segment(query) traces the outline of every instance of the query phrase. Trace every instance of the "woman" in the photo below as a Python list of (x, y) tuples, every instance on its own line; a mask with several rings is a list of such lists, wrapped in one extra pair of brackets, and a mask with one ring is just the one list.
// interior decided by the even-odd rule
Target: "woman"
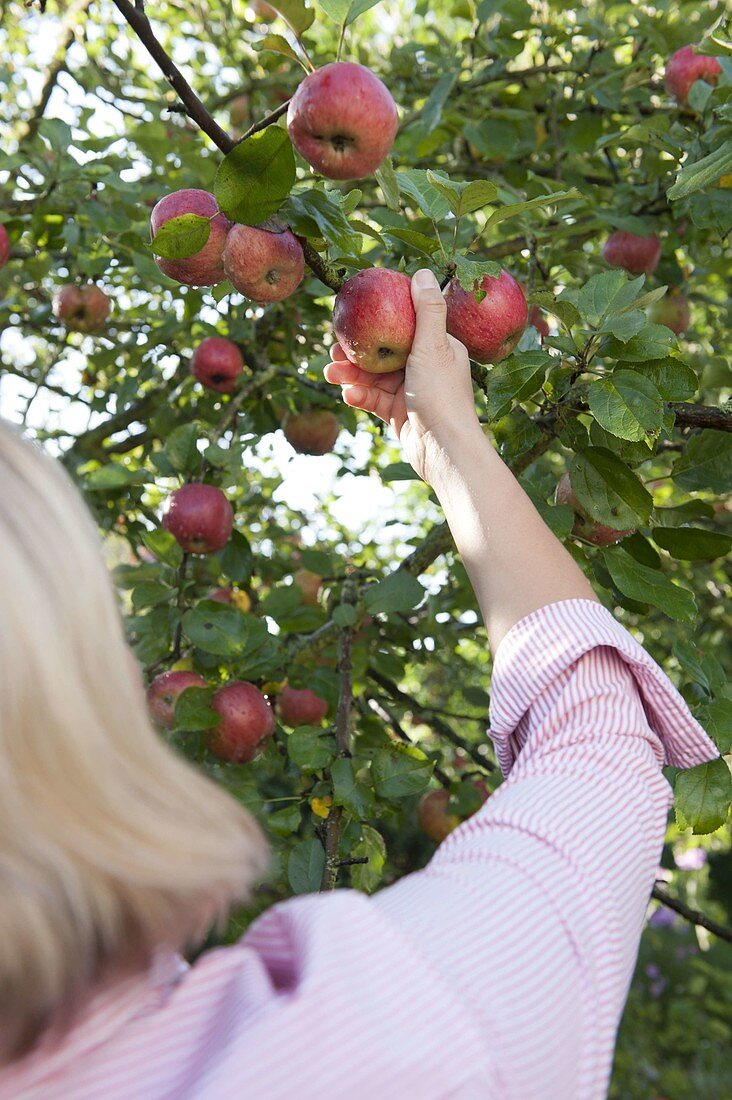
[(349, 890), (294, 899), (265, 913), (239, 944), (206, 953), (189, 969), (176, 952), (201, 940), (207, 928), (241, 898), (264, 864), (263, 839), (242, 810), (163, 746), (148, 726), (141, 685), (128, 655), (90, 521), (62, 472), (5, 426), (0, 431), (0, 888), (0, 1097), (110, 1100), (247, 1097), (458, 1098), (596, 1098), (606, 1092), (615, 1037), (662, 844), (669, 800), (662, 762), (689, 767), (717, 753), (661, 670), (597, 602), (582, 572), (548, 529), (484, 436), (476, 416), (466, 351), (445, 332), (445, 303), (432, 273), (419, 271), (412, 282), (418, 329), (405, 375), (370, 376), (347, 362), (337, 346), (325, 374), (349, 403), (391, 423), (411, 464), (437, 493), (478, 597), (494, 656), (491, 733), (506, 780), (481, 811), (448, 838), (427, 867), (369, 899)]

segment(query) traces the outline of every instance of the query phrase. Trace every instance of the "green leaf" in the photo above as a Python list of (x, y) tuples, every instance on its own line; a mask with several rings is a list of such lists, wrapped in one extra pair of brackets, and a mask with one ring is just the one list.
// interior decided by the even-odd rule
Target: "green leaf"
[(70, 126), (60, 119), (43, 117), (38, 124), (37, 130), (40, 136), (47, 141), (55, 153), (61, 154), (66, 152), (72, 140), (72, 132)]
[(513, 356), (496, 364), (488, 374), (486, 380), (486, 412), (489, 422), (496, 421), (506, 414), (519, 401), (532, 395), (541, 387), (547, 369), (553, 361), (551, 356), (541, 350)]
[(445, 197), (437, 188), (430, 183), (427, 172), (420, 169), (401, 169), (394, 174), (401, 193), (406, 195), (416, 202), (418, 208), (428, 217), (439, 223), (443, 220), (451, 207)]
[(600, 331), (604, 334), (608, 334), (625, 343), (640, 332), (647, 322), (646, 314), (640, 310), (632, 310), (609, 317), (604, 323)]
[(339, 192), (326, 192), (318, 186), (308, 191), (298, 192), (290, 196), (285, 211), (294, 230), (310, 237), (318, 235), (344, 253), (358, 255), (361, 250), (361, 234), (352, 228), (342, 208), (342, 199)]
[(697, 608), (693, 594), (687, 589), (674, 583), (660, 571), (641, 564), (622, 548), (617, 547), (606, 551), (603, 556), (605, 564), (614, 583), (620, 592), (634, 600), (656, 606), (675, 621), (694, 621)]
[(573, 188), (568, 191), (559, 191), (537, 197), (530, 200), (504, 206), (493, 212), (486, 222), (485, 230), (509, 219), (523, 214), (533, 209), (550, 207), (571, 199), (581, 198), (580, 192)]
[(242, 657), (247, 649), (252, 629), (259, 622), (254, 617), (242, 614), (236, 607), (209, 600), (203, 600), (196, 606), (185, 613), (182, 620), (183, 633), (193, 645), (209, 653), (227, 657)]
[(699, 383), (696, 375), (692, 368), (680, 360), (670, 357), (658, 360), (653, 360), (634, 365), (630, 368), (641, 374), (655, 385), (660, 395), (664, 401), (683, 401), (693, 397), (697, 391)]
[(595, 381), (589, 386), (588, 399), (589, 407), (596, 419), (605, 430), (618, 437), (632, 441), (639, 441), (648, 435), (658, 433), (662, 424), (664, 405), (660, 395), (653, 383), (637, 372), (619, 369), (609, 376)]
[(290, 192), (296, 177), (294, 153), (286, 130), (276, 126), (270, 126), (236, 145), (220, 164), (214, 184), (214, 192), (220, 209), (233, 221), (254, 226), (264, 221), (278, 210)]
[(305, 6), (304, 0), (273, 0), (270, 6), (282, 15), (294, 31), (299, 35), (311, 26), (315, 17), (315, 11)]
[(197, 447), (197, 442), (200, 435), (198, 425), (194, 423), (189, 423), (176, 428), (171, 432), (166, 441), (164, 451), (174, 471), (179, 474), (192, 473), (196, 467), (200, 466), (201, 457)]
[(409, 463), (405, 462), (395, 462), (389, 464), (380, 471), (381, 480), (386, 484), (399, 481), (422, 480)]
[(572, 488), (582, 506), (594, 520), (617, 529), (631, 528), (649, 521), (653, 503), (652, 496), (637, 477), (616, 454), (605, 448), (590, 447), (575, 455), (571, 461), (569, 469)]
[(347, 26), (362, 14), (377, 4), (381, 0), (318, 0), (319, 7), (336, 23)]
[(285, 56), (301, 65), (306, 72), (310, 72), (301, 55), (297, 53), (286, 39), (282, 35), (276, 34), (268, 34), (260, 41), (253, 46), (259, 52), (269, 51)]
[(162, 603), (169, 603), (174, 594), (174, 590), (168, 585), (154, 581), (142, 581), (133, 587), (131, 594), (132, 605), (135, 612), (148, 607), (153, 607)]
[(717, 759), (682, 772), (677, 776), (674, 787), (675, 805), (678, 825), (682, 828), (690, 826), (694, 835), (704, 835), (715, 831), (727, 822), (732, 794), (732, 777), (728, 766), (723, 759)]
[(454, 87), (458, 76), (458, 69), (441, 75), (433, 87), (420, 115), (420, 121), (425, 132), (429, 134), (436, 128), (440, 121), (443, 107)]
[(222, 716), (210, 706), (214, 689), (192, 686), (185, 689), (178, 697), (175, 704), (175, 731), (191, 732), (208, 730), (218, 726)]
[(143, 534), (142, 541), (145, 547), (160, 561), (174, 568), (178, 568), (182, 560), (183, 552), (173, 535), (161, 527)]
[(673, 466), (672, 477), (678, 486), (688, 491), (709, 490), (720, 494), (729, 491), (732, 480), (732, 433), (706, 429), (691, 439), (687, 445), (684, 452)]
[(498, 277), (501, 271), (501, 266), (498, 262), (489, 260), (472, 260), (456, 253), (454, 257), (455, 274), (462, 288), (467, 291), (476, 293), (476, 297), (480, 300), (485, 296), (485, 292), (478, 290), (482, 281), (485, 276)]
[(670, 200), (675, 201), (699, 191), (716, 185), (720, 177), (732, 171), (732, 142), (726, 141), (716, 150), (692, 164), (685, 164), (679, 173), (675, 182), (667, 191), (667, 196)]
[(217, 556), (222, 573), (236, 584), (245, 584), (250, 580), (253, 566), (253, 555), (249, 540), (240, 532), (234, 531), (226, 546)]
[(292, 804), (269, 814), (266, 818), (266, 824), (267, 830), (272, 832), (279, 836), (290, 836), (298, 831), (301, 823), (301, 811), (300, 806), (297, 802), (293, 802)]
[(365, 592), (364, 603), (366, 610), (373, 614), (385, 612), (406, 612), (417, 606), (425, 596), (425, 592), (421, 584), (412, 575), (401, 569), (397, 569), (375, 585), (369, 587)]
[(210, 236), (211, 224), (210, 219), (194, 214), (185, 214), (170, 219), (161, 225), (150, 244), (151, 251), (156, 255), (169, 260), (181, 259), (193, 256), (205, 246)]
[(352, 849), (350, 854), (354, 858), (367, 858), (369, 863), (353, 866), (351, 870), (351, 882), (356, 889), (369, 893), (373, 891), (381, 880), (386, 860), (386, 845), (383, 837), (377, 830), (368, 825), (363, 825), (361, 839)]
[(333, 784), (334, 804), (342, 806), (351, 813), (360, 821), (373, 809), (374, 799), (372, 790), (357, 779), (354, 770), (353, 760), (349, 758), (340, 758), (335, 760), (331, 767), (331, 776)]
[(658, 545), (678, 560), (692, 561), (711, 560), (724, 556), (732, 550), (732, 536), (699, 528), (670, 528), (662, 527), (654, 529), (652, 538)]
[(380, 750), (373, 757), (372, 774), (377, 795), (382, 798), (391, 799), (399, 799), (421, 793), (428, 785), (432, 774), (433, 764), (421, 751), (412, 746), (395, 743), (389, 748)]
[(593, 328), (599, 327), (606, 317), (619, 314), (629, 306), (635, 302), (645, 281), (645, 275), (630, 281), (624, 271), (612, 270), (591, 277), (576, 296), (576, 305), (583, 319)]
[(333, 621), (341, 628), (352, 626), (358, 621), (358, 613), (355, 607), (351, 604), (346, 603), (339, 605), (333, 609), (332, 616)]
[(390, 238), (395, 239), (408, 245), (413, 249), (423, 252), (425, 255), (430, 256), (440, 249), (440, 242), (435, 239), (415, 230), (394, 228), (396, 229), (389, 228), (384, 230), (384, 236)]
[(697, 712), (695, 716), (723, 754), (729, 754), (732, 749), (732, 701), (727, 699), (719, 699), (708, 703)]
[(496, 185), (486, 180), (463, 182), (450, 180), (444, 173), (427, 170), (427, 180), (445, 199), (455, 217), (459, 219), (465, 214), (473, 212), (490, 204), (494, 201), (498, 193)]
[(626, 341), (622, 341), (611, 338), (602, 350), (602, 354), (629, 363), (638, 363), (665, 358), (671, 348), (677, 341), (677, 337), (665, 325), (647, 324), (637, 335)]
[(310, 771), (318, 771), (327, 766), (335, 754), (335, 742), (332, 736), (323, 736), (323, 730), (318, 727), (306, 726), (300, 726), (293, 730), (287, 739), (288, 756), (297, 766)]
[(287, 867), (288, 881), (295, 894), (303, 894), (315, 892), (319, 890), (325, 865), (325, 854), (322, 844), (315, 838), (311, 838), (298, 843), (290, 854)]
[(393, 167), (393, 163), (391, 157), (387, 157), (377, 169), (374, 174), (377, 182), (382, 191), (388, 208), (394, 211), (399, 211), (400, 207), (400, 197), (399, 184)]
[(91, 472), (85, 479), (85, 490), (90, 491), (109, 491), (116, 490), (133, 485), (143, 484), (151, 478), (143, 471), (133, 471), (117, 463), (110, 463)]

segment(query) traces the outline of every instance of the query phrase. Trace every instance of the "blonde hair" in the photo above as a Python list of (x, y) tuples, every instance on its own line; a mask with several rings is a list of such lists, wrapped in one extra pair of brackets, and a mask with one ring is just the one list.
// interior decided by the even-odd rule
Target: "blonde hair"
[(19, 1057), (73, 1014), (99, 985), (147, 966), (157, 946), (180, 948), (201, 940), (213, 923), (224, 918), (232, 904), (245, 900), (253, 881), (266, 865), (266, 846), (256, 823), (233, 799), (174, 753), (154, 732), (147, 714), (142, 680), (125, 640), (112, 584), (102, 561), (100, 541), (88, 512), (62, 467), (0, 420), (0, 1063)]

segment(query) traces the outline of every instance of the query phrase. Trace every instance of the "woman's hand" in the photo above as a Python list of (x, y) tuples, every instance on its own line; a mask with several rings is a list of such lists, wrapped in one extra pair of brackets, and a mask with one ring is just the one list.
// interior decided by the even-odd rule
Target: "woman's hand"
[(431, 271), (424, 269), (417, 272), (412, 279), (412, 296), (417, 317), (415, 337), (405, 370), (381, 375), (368, 373), (348, 361), (340, 345), (334, 345), (331, 350), (332, 362), (325, 367), (325, 377), (331, 383), (341, 385), (344, 403), (374, 414), (392, 427), (403, 446), (405, 455), (417, 474), (431, 485), (434, 468), (449, 448), (451, 442), (480, 427), (475, 407), (468, 356), (465, 347), (446, 332), (446, 305), (437, 280)]

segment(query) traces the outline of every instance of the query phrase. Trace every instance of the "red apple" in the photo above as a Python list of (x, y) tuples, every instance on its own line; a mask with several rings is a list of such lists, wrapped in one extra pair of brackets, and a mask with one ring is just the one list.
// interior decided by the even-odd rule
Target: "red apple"
[(52, 306), (54, 315), (71, 331), (86, 333), (97, 333), (103, 330), (111, 308), (110, 299), (100, 288), (93, 284), (81, 288), (71, 285), (64, 286), (55, 293)]
[(208, 594), (208, 599), (234, 606), (244, 613), (248, 613), (251, 609), (252, 603), (251, 599), (247, 592), (243, 590), (224, 587), (218, 587), (211, 590)]
[(162, 272), (180, 283), (192, 286), (208, 286), (217, 284), (226, 278), (222, 258), (227, 235), (232, 224), (226, 216), (218, 210), (218, 204), (213, 194), (201, 189), (188, 189), (172, 192), (158, 201), (151, 213), (150, 231), (153, 238), (162, 225), (173, 218), (188, 214), (194, 214), (210, 219), (211, 228), (208, 240), (204, 247), (191, 256), (181, 259), (172, 260), (156, 257), (156, 263)]
[[(461, 818), (455, 813), (448, 812), (450, 797), (449, 791), (443, 788), (426, 792), (419, 801), (417, 811), (417, 820), (423, 832), (430, 838), (438, 843), (442, 842), (461, 822)], [(490, 793), (484, 780), (477, 779), (473, 781), (473, 786), (480, 796), (481, 804), (486, 801)]]
[(332, 451), (341, 427), (334, 413), (322, 408), (310, 407), (299, 413), (287, 415), (283, 424), (283, 431), (288, 441), (299, 454), (320, 456)]
[(243, 355), (235, 343), (223, 337), (212, 336), (205, 339), (198, 345), (192, 357), (191, 370), (194, 377), (206, 388), (221, 393), (231, 393), (236, 389), (239, 378), (244, 368)]
[(4, 267), (7, 263), (9, 258), (11, 249), (10, 240), (6, 228), (2, 225), (0, 225), (0, 269)]
[(248, 762), (256, 756), (267, 739), (275, 732), (275, 717), (270, 704), (255, 685), (241, 681), (231, 681), (214, 694), (211, 707), (221, 715), (221, 720), (207, 735), (207, 746), (214, 755), (227, 762), (236, 763)]
[(649, 320), (667, 327), (677, 335), (683, 335), (688, 329), (690, 322), (690, 307), (687, 299), (679, 290), (672, 290), (667, 296), (654, 303), (648, 311)]
[(386, 86), (368, 69), (358, 64), (347, 62), (336, 62), (327, 65), (308, 75), (301, 83), (290, 101), (287, 118), (288, 129), (293, 145), (311, 166), (328, 178), (342, 180), (361, 179), (372, 174), (390, 152), (398, 129), (398, 117), (396, 105)]
[(349, 360), (368, 372), (376, 374), (393, 372), (404, 368), (413, 342), (416, 326), (416, 318), (411, 295), (411, 281), (405, 274), (381, 268), (370, 268), (361, 271), (347, 280), (336, 296), (333, 317), (335, 335)]
[(295, 689), (289, 686), (285, 686), (278, 696), (277, 705), (279, 714), (282, 721), (291, 726), (319, 724), (328, 712), (328, 702), (309, 689)]
[(254, 302), (265, 303), (282, 300), (290, 296), (302, 282), (304, 271), (304, 258), (302, 246), (289, 229), (273, 230), (238, 224), (229, 232), (223, 254), (224, 269), (227, 277), (238, 291)]
[(456, 279), (451, 280), (445, 291), (447, 306), (447, 331), (465, 345), (471, 358), (480, 363), (495, 363), (507, 357), (518, 343), (526, 327), (528, 319), (528, 308), (523, 290), (519, 282), (506, 270), (502, 270), (498, 277), (484, 276), (480, 285), (486, 296), (479, 302), (472, 291), (465, 291)]
[(668, 93), (672, 95), (680, 106), (687, 106), (689, 93), (692, 86), (698, 79), (703, 79), (707, 84), (716, 85), (722, 69), (717, 58), (698, 53), (694, 45), (687, 45), (676, 51), (667, 62), (665, 73), (665, 86)]
[(303, 603), (309, 606), (317, 607), (319, 602), (318, 598), (322, 584), (322, 578), (318, 575), (311, 571), (306, 569), (298, 569), (293, 575), (293, 581), (301, 589)]
[(614, 230), (603, 245), (602, 256), (608, 265), (615, 268), (620, 268), (631, 274), (642, 274), (651, 275), (655, 270), (660, 259), (661, 249), (659, 238), (655, 235), (641, 236), (622, 230)]
[(550, 333), (550, 328), (548, 323), (539, 307), (534, 305), (530, 307), (528, 319), (528, 324), (534, 327), (540, 335), (542, 342)]
[(184, 551), (199, 554), (213, 553), (223, 548), (229, 540), (233, 527), (233, 511), (230, 503), (223, 492), (217, 487), (199, 483), (189, 483), (174, 491), (169, 498), (163, 520), (163, 527), (171, 533)]
[(618, 530), (598, 523), (588, 516), (576, 497), (572, 489), (569, 474), (565, 473), (560, 479), (555, 490), (555, 503), (559, 505), (566, 504), (570, 505), (575, 512), (575, 521), (571, 533), (577, 538), (583, 541), (599, 547), (604, 547), (615, 544), (624, 538), (634, 533), (634, 529)]
[(147, 689), (147, 701), (150, 714), (155, 723), (164, 728), (172, 728), (175, 721), (175, 706), (178, 698), (183, 691), (190, 687), (199, 687), (203, 688), (207, 686), (204, 678), (195, 672), (182, 670), (183, 671), (168, 671), (156, 676)]

